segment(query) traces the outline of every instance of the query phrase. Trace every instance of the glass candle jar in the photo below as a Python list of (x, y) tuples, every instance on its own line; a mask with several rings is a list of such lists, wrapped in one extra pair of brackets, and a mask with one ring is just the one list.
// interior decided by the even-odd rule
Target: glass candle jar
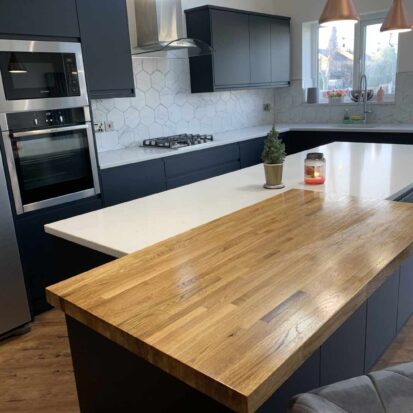
[(323, 153), (308, 153), (305, 162), (304, 171), (305, 176), (304, 180), (305, 184), (316, 185), (325, 184), (326, 161), (324, 158)]

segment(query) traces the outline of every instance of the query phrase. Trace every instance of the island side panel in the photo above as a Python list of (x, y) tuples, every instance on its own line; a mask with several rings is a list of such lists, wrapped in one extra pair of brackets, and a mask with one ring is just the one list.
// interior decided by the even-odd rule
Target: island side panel
[(229, 413), (233, 411), (215, 401), (168, 374), (122, 347), (70, 317), (66, 315), (66, 320), (80, 408), (82, 413), (102, 412), (148, 412), (155, 413), (159, 412), (184, 413)]

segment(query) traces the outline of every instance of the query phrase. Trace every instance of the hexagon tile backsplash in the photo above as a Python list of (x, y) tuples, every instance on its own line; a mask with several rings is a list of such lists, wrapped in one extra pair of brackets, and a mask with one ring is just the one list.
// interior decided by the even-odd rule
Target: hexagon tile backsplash
[[(134, 58), (133, 62), (136, 90), (136, 97), (99, 100), (92, 100), (92, 108), (95, 121), (114, 121), (114, 131), (96, 134), (98, 151), (112, 150), (140, 145), (144, 139), (171, 135), (179, 133), (214, 133), (246, 127), (272, 123), (274, 119), (274, 89), (249, 90), (198, 94), (191, 94), (190, 87), (189, 60), (184, 59), (146, 58)], [(264, 103), (270, 103), (272, 108), (271, 112), (263, 112)]]

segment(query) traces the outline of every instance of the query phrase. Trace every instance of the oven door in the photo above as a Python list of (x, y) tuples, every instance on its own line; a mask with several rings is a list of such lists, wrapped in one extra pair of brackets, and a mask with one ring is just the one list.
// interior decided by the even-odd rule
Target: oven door
[(60, 109), (70, 107), (78, 107), (88, 105), (82, 56), (80, 43), (9, 40), (0, 40), (0, 112), (7, 113), (26, 110), (31, 111), (49, 109)]
[(93, 136), (90, 123), (86, 124), (52, 129), (18, 132), (3, 133), (5, 147), (15, 204), (17, 214), (23, 213), (96, 195), (100, 192), (97, 170), (96, 154), (94, 148)]

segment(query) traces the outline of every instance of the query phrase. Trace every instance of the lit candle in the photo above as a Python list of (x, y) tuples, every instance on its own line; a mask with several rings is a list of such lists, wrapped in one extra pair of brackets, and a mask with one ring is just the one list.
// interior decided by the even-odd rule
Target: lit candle
[(326, 162), (324, 158), (322, 153), (308, 153), (305, 162), (305, 166), (304, 170), (305, 178), (305, 184), (314, 185), (319, 185), (325, 183), (325, 170)]

